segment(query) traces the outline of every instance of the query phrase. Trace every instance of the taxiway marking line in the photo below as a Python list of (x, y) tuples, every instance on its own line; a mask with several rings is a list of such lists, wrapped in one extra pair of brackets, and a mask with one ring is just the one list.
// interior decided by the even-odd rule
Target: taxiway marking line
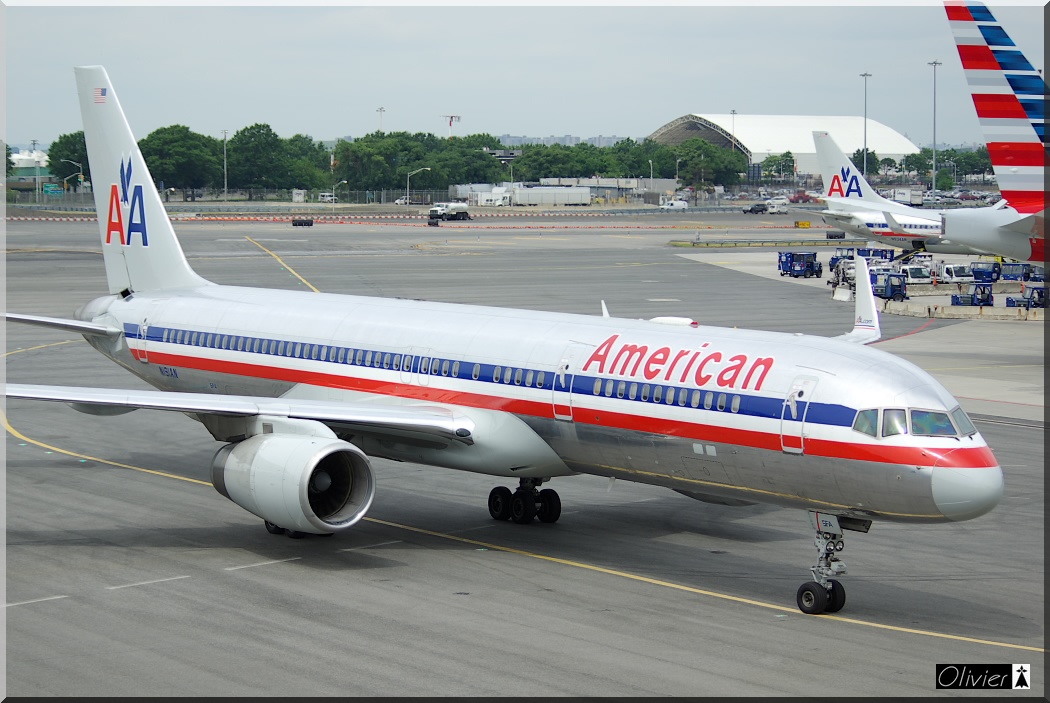
[(63, 341), (39, 345), (27, 348), (13, 350), (6, 353), (2, 356), (6, 357), (18, 353), (26, 352), (45, 348), (63, 345), (78, 342), (84, 340), (65, 340)]
[[(684, 585), (672, 582), (590, 564), (526, 551), (515, 548), (480, 541), (373, 518), (364, 517), (364, 520), (388, 526), (490, 549), (601, 573), (672, 589), (794, 614), (798, 613), (797, 609)], [(817, 617), (863, 626), (886, 630), (985, 645), (1040, 652), (1044, 652), (1043, 648), (981, 639), (889, 625), (834, 615), (825, 614)]]
[(179, 576), (152, 580), (127, 584), (106, 587), (106, 590), (114, 590), (138, 586), (147, 585), (189, 578), (189, 575)]
[(70, 596), (62, 595), (54, 596), (19, 602), (7, 603), (4, 607), (10, 607), (30, 604), (68, 598)]
[(301, 559), (303, 557), (293, 557), (285, 559), (267, 561), (244, 565), (231, 567), (226, 567), (224, 570), (230, 571), (243, 569), (288, 562)]
[(261, 244), (257, 241), (246, 235), (245, 239), (258, 247), (271, 256), (287, 270), (313, 291), (319, 293), (320, 291), (310, 283), (284, 261), (278, 255)]

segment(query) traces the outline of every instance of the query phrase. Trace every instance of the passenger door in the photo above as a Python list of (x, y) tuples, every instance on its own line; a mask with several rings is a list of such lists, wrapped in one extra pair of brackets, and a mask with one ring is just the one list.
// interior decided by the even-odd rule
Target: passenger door
[(815, 376), (801, 375), (795, 378), (782, 406), (781, 423), (781, 437), (782, 451), (786, 453), (802, 455), (805, 449), (804, 444), (805, 416), (812, 401), (818, 380)]

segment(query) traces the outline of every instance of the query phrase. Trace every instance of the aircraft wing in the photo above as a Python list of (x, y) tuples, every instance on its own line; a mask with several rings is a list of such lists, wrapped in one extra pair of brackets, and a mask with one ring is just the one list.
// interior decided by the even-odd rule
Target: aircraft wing
[(90, 335), (114, 337), (119, 335), (121, 331), (115, 327), (83, 321), (24, 314), (4, 313), (7, 321), (47, 327)]
[(850, 332), (833, 338), (843, 341), (861, 344), (868, 344), (881, 339), (881, 329), (873, 291), (866, 259), (857, 255), (855, 259), (855, 289), (856, 307), (854, 328)]
[(37, 385), (8, 384), (5, 389), (6, 397), (71, 403), (76, 409), (93, 414), (117, 414), (137, 409), (147, 409), (232, 417), (264, 416), (318, 421), (327, 425), (374, 435), (427, 438), (447, 443), (473, 444), (474, 423), (468, 418), (458, 417), (446, 408), (428, 405), (388, 407), (371, 404), (352, 404), (329, 401), (173, 392)]

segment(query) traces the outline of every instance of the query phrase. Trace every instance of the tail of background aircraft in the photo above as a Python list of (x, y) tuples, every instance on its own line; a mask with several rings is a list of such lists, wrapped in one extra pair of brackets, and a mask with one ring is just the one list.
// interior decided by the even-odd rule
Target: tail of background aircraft
[(1046, 83), (983, 4), (959, 0), (945, 0), (946, 12), (981, 126), (985, 136), (994, 172), (1003, 197), (1018, 212), (1028, 214), (1042, 212), (1045, 208), (1044, 178), (1045, 150), (1045, 103)]
[(839, 200), (856, 208), (877, 211), (888, 211), (900, 213), (914, 213), (915, 209), (880, 196), (868, 183), (861, 172), (851, 161), (826, 131), (814, 131), (813, 136), (817, 158), (823, 182), (823, 196), (830, 201)]
[(74, 68), (76, 77), (95, 202), (110, 293), (138, 292), (209, 285), (193, 271), (186, 260), (152, 179), (105, 70), (101, 65)]

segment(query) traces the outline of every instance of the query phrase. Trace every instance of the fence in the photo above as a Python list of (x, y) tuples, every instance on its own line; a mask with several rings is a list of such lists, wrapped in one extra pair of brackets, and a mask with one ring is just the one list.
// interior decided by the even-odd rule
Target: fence
[[(230, 190), (225, 193), (220, 189), (201, 189), (193, 190), (167, 189), (162, 194), (162, 199), (167, 203), (177, 204), (186, 203), (201, 203), (215, 205), (269, 202), (276, 203), (292, 203), (292, 189), (272, 189)], [(52, 206), (68, 209), (79, 207), (94, 209), (93, 193), (82, 191), (37, 192), (7, 189), (6, 200), (9, 205)], [(335, 193), (339, 203), (360, 205), (373, 204), (394, 204), (396, 200), (405, 197), (405, 190), (353, 190), (349, 191), (337, 189)], [(448, 190), (415, 190), (411, 191), (411, 205), (425, 205), (448, 200)], [(331, 204), (320, 200), (320, 193), (332, 191), (313, 190), (308, 191), (303, 205), (317, 206)]]

